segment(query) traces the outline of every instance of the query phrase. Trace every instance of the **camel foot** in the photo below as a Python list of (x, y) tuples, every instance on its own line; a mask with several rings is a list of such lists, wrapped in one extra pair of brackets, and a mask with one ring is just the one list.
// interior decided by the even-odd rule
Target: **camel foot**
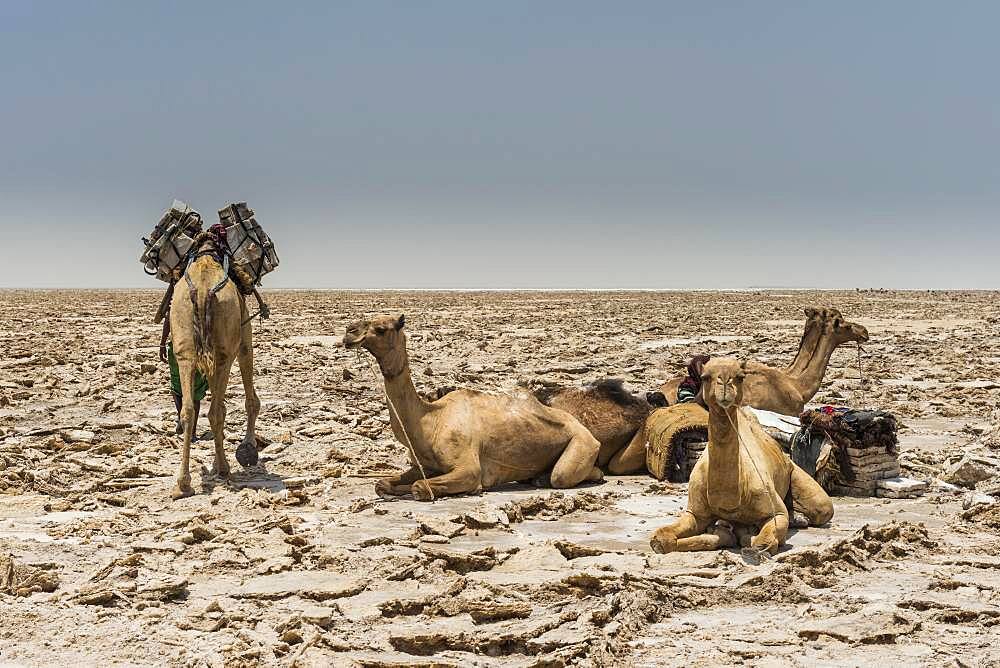
[(802, 513), (798, 512), (793, 512), (790, 518), (789, 527), (799, 529), (810, 527), (809, 519)]
[(386, 479), (382, 479), (376, 482), (375, 487), (375, 494), (381, 498), (388, 498), (398, 496), (394, 491), (394, 486), (392, 480), (388, 478)]
[(231, 469), (228, 462), (223, 462), (222, 466), (216, 464), (211, 471), (212, 475), (223, 478), (228, 478), (231, 472)]
[(414, 499), (420, 501), (430, 501), (435, 500), (429, 484), (426, 480), (419, 480), (412, 484), (411, 488), (411, 492)]
[(598, 483), (604, 481), (604, 474), (602, 470), (598, 467), (594, 466), (591, 471), (585, 479), (584, 482), (593, 482)]
[(718, 524), (710, 528), (708, 532), (718, 537), (720, 541), (719, 548), (734, 547), (739, 543), (735, 533), (732, 528), (726, 525)]
[(677, 547), (677, 538), (670, 532), (660, 529), (653, 534), (650, 540), (650, 545), (654, 552), (661, 554), (665, 554), (675, 551)]
[(235, 454), (237, 460), (240, 465), (244, 467), (250, 467), (256, 465), (259, 459), (255, 439), (251, 438), (250, 440), (244, 439), (238, 447)]
[(194, 491), (189, 483), (183, 485), (177, 482), (171, 494), (171, 500), (177, 500), (189, 497), (194, 495)]

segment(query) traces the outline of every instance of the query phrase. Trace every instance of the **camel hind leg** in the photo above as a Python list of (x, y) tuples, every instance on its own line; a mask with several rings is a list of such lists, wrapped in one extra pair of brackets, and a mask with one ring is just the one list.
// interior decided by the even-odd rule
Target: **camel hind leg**
[(216, 364), (216, 370), (210, 384), (211, 398), (211, 403), (209, 411), (209, 419), (214, 437), (215, 451), (215, 461), (214, 472), (219, 475), (225, 477), (229, 475), (230, 469), (225, 452), (226, 392), (231, 371), (232, 358)]
[(794, 466), (791, 477), (791, 483), (790, 488), (794, 511), (805, 516), (810, 526), (820, 526), (827, 523), (833, 518), (834, 511), (831, 499), (822, 487), (808, 474), (798, 466)]
[(247, 418), (246, 433), (236, 452), (236, 459), (244, 467), (256, 465), (258, 461), (258, 457), (255, 430), (255, 425), (260, 409), (260, 401), (254, 386), (254, 374), (252, 340), (252, 328), (249, 323), (244, 325), (241, 334), (241, 342), (238, 353), (238, 359), (245, 395), (245, 406)]
[(599, 482), (603, 480), (603, 473), (596, 464), (597, 455), (600, 449), (600, 444), (587, 429), (580, 425), (554, 465), (550, 474), (551, 486), (558, 489), (570, 488), (584, 481)]
[(616, 475), (625, 475), (645, 469), (646, 465), (646, 430), (644, 425), (634, 435), (627, 446), (614, 455), (608, 463), (609, 472)]
[(178, 359), (179, 373), (182, 395), (181, 419), (183, 426), (183, 432), (179, 470), (174, 488), (170, 497), (175, 500), (193, 495), (194, 491), (191, 486), (190, 465), (190, 449), (195, 423), (195, 406), (193, 397), (194, 387), (195, 370), (191, 361)]

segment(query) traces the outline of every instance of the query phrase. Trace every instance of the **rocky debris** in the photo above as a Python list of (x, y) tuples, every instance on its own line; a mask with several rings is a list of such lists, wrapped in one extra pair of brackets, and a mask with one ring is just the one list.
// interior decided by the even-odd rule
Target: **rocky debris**
[(161, 600), (169, 600), (187, 596), (188, 579), (167, 573), (161, 573), (140, 569), (137, 576), (135, 591), (139, 597)]
[(900, 636), (910, 635), (922, 627), (919, 621), (892, 610), (867, 610), (858, 613), (814, 620), (800, 627), (797, 633), (802, 638), (814, 641), (824, 635), (846, 643), (880, 644), (895, 643)]
[(553, 520), (565, 515), (578, 511), (597, 511), (612, 506), (622, 495), (612, 491), (600, 493), (584, 491), (573, 493), (553, 492), (545, 496), (533, 496), (508, 503), (501, 508), (512, 523), (532, 519)]
[(424, 535), (436, 535), (448, 538), (452, 538), (465, 532), (466, 526), (461, 523), (429, 517), (418, 517), (419, 527)]
[(977, 506), (990, 506), (996, 503), (997, 499), (990, 495), (979, 492), (972, 491), (964, 495), (962, 503), (962, 508), (967, 511), (976, 507)]
[(967, 454), (949, 467), (942, 478), (945, 482), (970, 489), (974, 489), (978, 483), (987, 480), (998, 473), (999, 462), (995, 460), (987, 460)]
[(465, 513), (452, 519), (452, 522), (462, 523), (470, 529), (479, 530), (489, 529), (509, 526), (510, 519), (506, 512), (491, 506), (484, 506)]
[(469, 551), (452, 548), (447, 548), (434, 545), (421, 544), (419, 550), (430, 558), (441, 561), (446, 569), (462, 574), (466, 574), (473, 571), (483, 571), (490, 570), (499, 563), (497, 550), (491, 546), (473, 551)]
[(849, 537), (820, 548), (789, 551), (774, 560), (783, 566), (782, 572), (792, 572), (813, 587), (826, 588), (834, 586), (843, 573), (855, 570), (867, 570), (869, 562), (875, 560), (897, 560), (936, 548), (938, 543), (930, 538), (927, 528), (921, 524), (894, 521), (878, 526), (866, 525)]
[(266, 599), (278, 599), (290, 596), (298, 596), (309, 599), (321, 601), (355, 595), (365, 589), (366, 585), (364, 580), (326, 571), (287, 571), (279, 573), (251, 578), (230, 594), (235, 598)]
[(37, 592), (53, 592), (59, 587), (59, 576), (52, 564), (37, 565), (23, 564), (16, 561), (12, 554), (0, 554), (0, 593), (18, 596), (28, 596)]
[(1000, 607), (982, 600), (977, 592), (935, 592), (929, 591), (907, 597), (899, 603), (899, 607), (919, 611), (931, 611), (933, 619), (940, 622), (959, 624), (987, 620), (991, 625), (1000, 622)]

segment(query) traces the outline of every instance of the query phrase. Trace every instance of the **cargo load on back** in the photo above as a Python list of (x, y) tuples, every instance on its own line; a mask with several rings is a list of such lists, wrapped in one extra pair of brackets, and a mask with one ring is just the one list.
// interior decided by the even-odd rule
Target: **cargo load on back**
[(220, 222), (226, 230), (226, 237), (232, 256), (232, 263), (247, 272), (255, 285), (259, 285), (262, 277), (275, 269), (280, 262), (273, 243), (255, 219), (253, 210), (244, 202), (229, 204), (218, 212)]
[[(184, 265), (199, 233), (203, 232), (203, 222), (200, 214), (184, 202), (176, 200), (163, 215), (148, 239), (143, 239), (145, 249), (140, 259), (147, 274), (169, 283), (178, 280), (184, 271)], [(229, 204), (219, 211), (220, 224), (225, 228), (231, 266), (234, 274), (244, 274), (250, 278), (251, 285), (240, 287), (246, 292), (259, 285), (263, 277), (278, 266), (279, 260), (273, 243), (255, 219), (253, 210), (244, 202)]]
[(140, 259), (146, 273), (168, 283), (175, 281), (183, 270), (182, 266), (194, 242), (194, 238), (202, 231), (202, 219), (199, 213), (182, 201), (174, 200), (170, 208), (166, 210), (148, 238), (143, 238), (145, 249)]

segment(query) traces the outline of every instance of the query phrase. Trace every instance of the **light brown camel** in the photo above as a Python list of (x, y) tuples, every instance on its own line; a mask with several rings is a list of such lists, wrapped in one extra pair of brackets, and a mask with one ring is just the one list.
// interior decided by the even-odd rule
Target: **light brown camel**
[(486, 393), (467, 389), (453, 390), (434, 402), (425, 401), (417, 392), (412, 381), (404, 331), (405, 317), (378, 316), (372, 320), (361, 320), (347, 327), (343, 342), (347, 349), (363, 348), (375, 357), (381, 370), (388, 400), (391, 427), (396, 438), (410, 449), (410, 469), (402, 474), (381, 480), (375, 486), (379, 495), (400, 495), (411, 493), (415, 499), (425, 501), (447, 495), (479, 492), (507, 482), (530, 481), (547, 473), (551, 487), (568, 488), (584, 481), (601, 481), (604, 475), (594, 464), (601, 444), (577, 420), (564, 411), (544, 406), (528, 393), (512, 395)]
[(613, 456), (626, 447), (636, 433), (644, 424), (651, 411), (658, 407), (667, 406), (661, 392), (650, 392), (644, 398), (631, 393), (625, 389), (620, 379), (603, 379), (578, 388), (544, 388), (534, 393), (537, 399), (545, 405), (568, 412), (579, 420), (601, 444), (597, 462), (600, 467), (605, 468)]
[[(783, 370), (755, 362), (747, 363), (748, 378), (744, 386), (744, 405), (789, 415), (798, 415), (819, 390), (833, 352), (841, 345), (851, 342), (865, 343), (869, 338), (867, 330), (862, 326), (845, 320), (837, 309), (811, 309), (806, 309), (807, 322), (797, 355), (790, 366)], [(677, 391), (684, 377), (679, 377), (667, 382), (660, 389), (671, 406), (677, 402)]]
[(246, 397), (245, 402), (247, 417), (246, 434), (236, 452), (237, 461), (244, 466), (256, 464), (258, 460), (254, 427), (261, 405), (253, 384), (252, 329), (244, 299), (219, 260), (218, 242), (208, 233), (202, 233), (196, 240), (196, 257), (186, 269), (171, 302), (170, 318), (173, 349), (178, 365), (183, 401), (182, 407), (183, 437), (180, 466), (172, 498), (182, 498), (193, 494), (189, 467), (190, 445), (195, 421), (193, 395), (195, 371), (199, 371), (208, 379), (211, 396), (209, 419), (215, 442), (214, 473), (226, 477), (230, 470), (224, 449), (225, 437), (225, 395), (233, 361), (238, 359)]
[[(655, 552), (712, 550), (747, 543), (756, 552), (766, 551), (773, 555), (785, 541), (789, 525), (789, 508), (785, 505), (789, 496), (794, 513), (805, 517), (798, 523), (816, 526), (827, 523), (833, 517), (833, 506), (827, 494), (807, 473), (793, 463), (774, 439), (766, 434), (751, 412), (741, 408), (746, 365), (730, 358), (717, 358), (707, 363), (704, 368), (703, 381), (704, 397), (709, 408), (709, 445), (691, 473), (688, 494), (688, 507), (675, 522), (659, 529), (652, 535), (650, 543)], [(723, 525), (713, 524), (721, 520), (732, 526), (732, 530)]]

